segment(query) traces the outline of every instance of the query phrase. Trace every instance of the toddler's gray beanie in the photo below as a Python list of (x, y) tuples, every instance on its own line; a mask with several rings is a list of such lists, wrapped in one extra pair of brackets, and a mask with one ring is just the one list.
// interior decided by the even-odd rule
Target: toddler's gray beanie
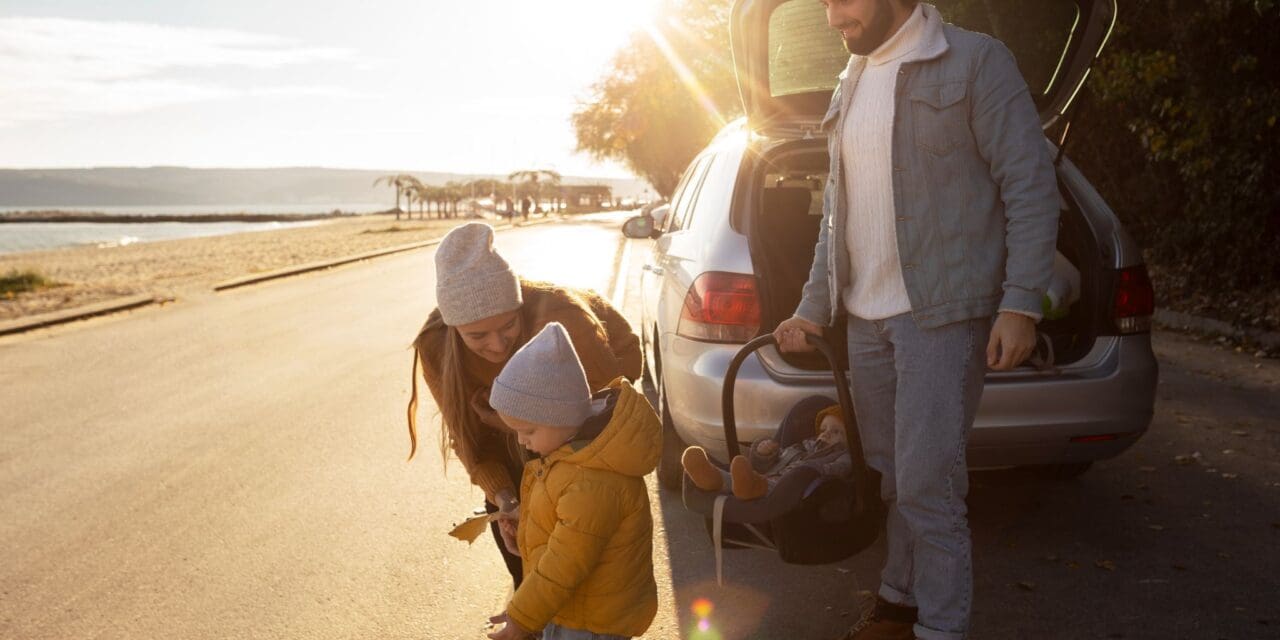
[(580, 426), (592, 414), (591, 395), (583, 368), (566, 331), (560, 323), (552, 322), (513, 355), (492, 384), (489, 399), (490, 405), (499, 413), (534, 423), (558, 427)]
[(449, 232), (441, 242), (435, 255), (437, 304), (445, 324), (451, 326), (463, 325), (517, 309), (522, 305), (522, 295), (519, 280), (506, 261), (493, 248), (493, 230), (488, 224), (473, 222), (458, 227)]

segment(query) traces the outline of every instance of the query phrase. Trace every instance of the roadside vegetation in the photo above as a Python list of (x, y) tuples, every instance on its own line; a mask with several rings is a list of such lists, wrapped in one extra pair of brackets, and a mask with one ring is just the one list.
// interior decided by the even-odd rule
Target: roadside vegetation
[[(1280, 0), (1170, 0), (1120, 2), (1117, 26), (1070, 114), (1071, 128), (1065, 150), (1112, 207), (1146, 253), (1160, 307), (1209, 316), (1241, 326), (1280, 332), (1280, 175), (1280, 83)], [(579, 149), (597, 158), (621, 161), (668, 199), (686, 165), (725, 123), (742, 114), (730, 53), (728, 3), (718, 0), (663, 0), (664, 20), (632, 37), (580, 103), (572, 119)], [(1020, 0), (935, 0), (945, 15), (990, 14), (994, 8), (1007, 20), (993, 27), (1003, 39), (1028, 37)], [(1057, 141), (1062, 131), (1057, 125), (1048, 134)]]
[(11, 270), (0, 276), (0, 296), (11, 299), (20, 294), (41, 289), (61, 286), (61, 284), (47, 278), (38, 271), (29, 270)]

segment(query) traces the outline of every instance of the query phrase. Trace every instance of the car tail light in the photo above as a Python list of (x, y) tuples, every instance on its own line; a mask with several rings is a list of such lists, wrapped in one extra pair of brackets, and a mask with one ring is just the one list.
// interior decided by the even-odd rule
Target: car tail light
[(680, 336), (700, 341), (730, 343), (746, 343), (757, 335), (760, 324), (760, 305), (754, 276), (720, 272), (706, 272), (696, 278), (685, 297), (676, 332)]
[(1151, 326), (1151, 318), (1154, 312), (1154, 292), (1145, 266), (1140, 265), (1116, 271), (1114, 301), (1114, 321), (1119, 334), (1128, 334), (1148, 332)]

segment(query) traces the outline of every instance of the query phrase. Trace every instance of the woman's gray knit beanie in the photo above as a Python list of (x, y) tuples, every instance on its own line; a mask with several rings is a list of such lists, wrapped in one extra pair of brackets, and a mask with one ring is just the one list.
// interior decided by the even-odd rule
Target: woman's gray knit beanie
[(441, 242), (435, 255), (437, 304), (446, 325), (455, 326), (467, 324), (517, 309), (522, 305), (522, 294), (519, 280), (506, 261), (493, 249), (493, 230), (488, 224), (473, 222), (458, 227), (449, 232)]
[(567, 332), (560, 323), (551, 322), (511, 357), (492, 385), (489, 398), (490, 406), (501, 414), (538, 424), (559, 427), (581, 426), (592, 413), (591, 395), (585, 373)]

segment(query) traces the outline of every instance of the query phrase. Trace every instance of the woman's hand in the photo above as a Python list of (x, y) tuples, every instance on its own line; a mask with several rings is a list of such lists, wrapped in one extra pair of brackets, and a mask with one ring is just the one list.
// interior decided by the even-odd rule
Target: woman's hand
[(489, 404), (489, 387), (481, 387), (473, 391), (469, 401), (470, 407), (476, 414), (482, 423), (494, 427), (505, 430), (508, 429), (498, 414)]
[(490, 625), (496, 625), (503, 624), (505, 626), (497, 631), (486, 636), (491, 640), (522, 640), (531, 634), (522, 628), (516, 623), (510, 619), (505, 612), (489, 618)]
[(517, 556), (521, 555), (519, 551), (516, 534), (519, 521), (519, 502), (510, 489), (503, 489), (494, 496), (495, 502), (499, 509), (495, 516), (499, 527), (499, 532), (508, 551)]
[(499, 532), (502, 538), (504, 545), (510, 553), (518, 557), (522, 557), (518, 548), (517, 535), (517, 531), (518, 525), (513, 521), (499, 518), (498, 522)]

